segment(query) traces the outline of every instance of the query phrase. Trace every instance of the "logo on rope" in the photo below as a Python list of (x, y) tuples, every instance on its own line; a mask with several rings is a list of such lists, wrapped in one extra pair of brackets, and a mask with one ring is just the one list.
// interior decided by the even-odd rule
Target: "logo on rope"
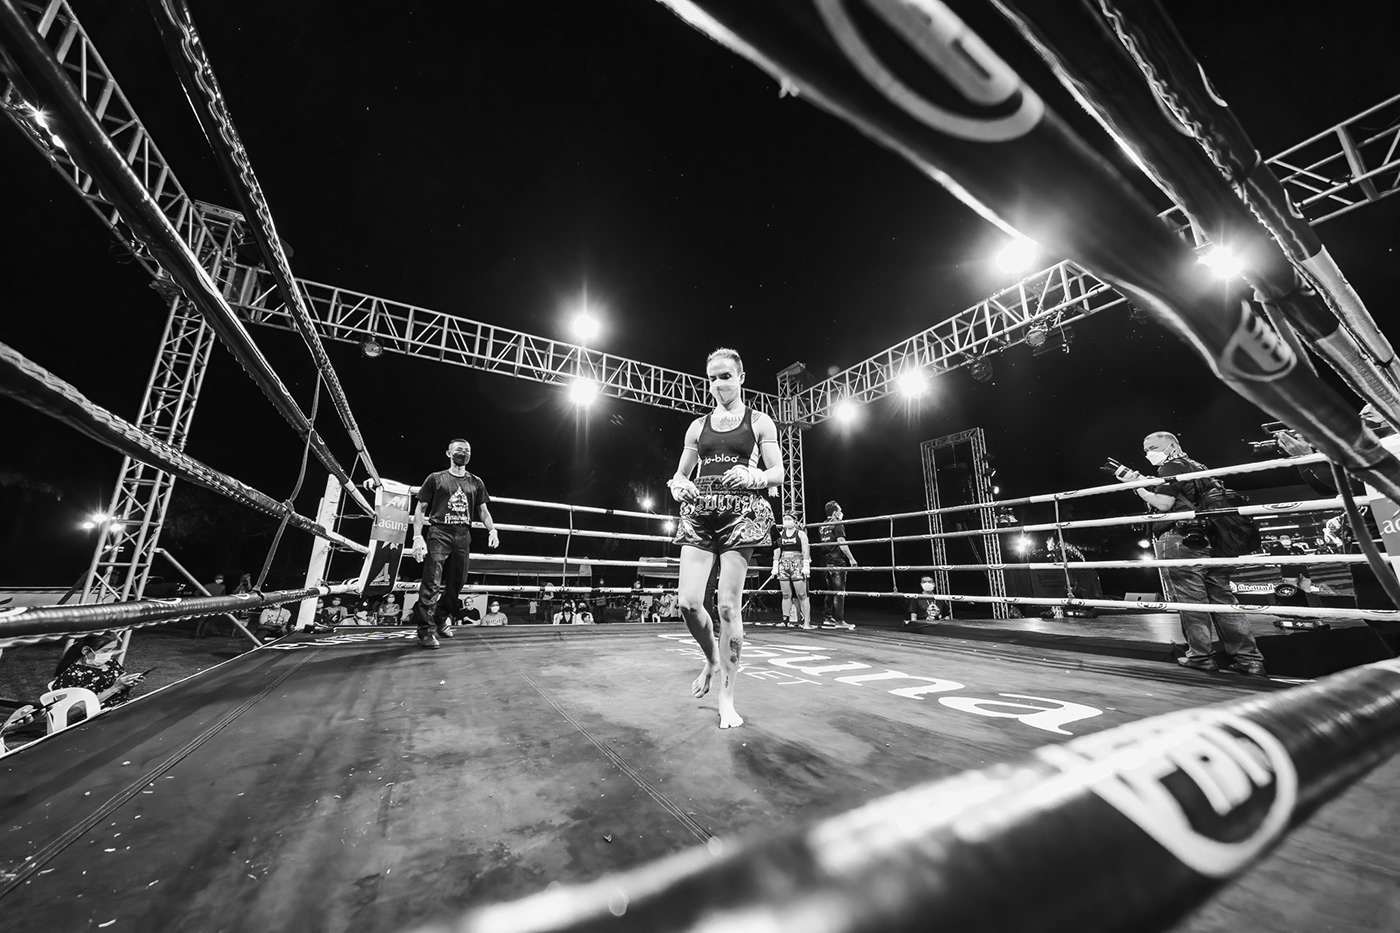
[(1219, 365), (1223, 376), (1254, 382), (1273, 382), (1285, 376), (1297, 365), (1297, 357), (1260, 315), (1256, 314), (1245, 305), (1239, 322), (1219, 358)]
[(1260, 507), (1268, 511), (1280, 511), (1278, 512), (1290, 511), (1294, 509), (1302, 503), (1294, 501), (1292, 502), (1285, 502), (1262, 504)]
[(1261, 725), (1225, 711), (1193, 711), (1154, 718), (1038, 750), (1037, 755), (1071, 777), (1081, 777), (1088, 789), (1119, 811), (1190, 869), (1208, 877), (1227, 877), (1244, 867), (1284, 833), (1297, 800), (1297, 774), (1284, 746)]
[(817, 6), (834, 40), (855, 68), (876, 90), (920, 123), (955, 138), (984, 142), (1000, 142), (1025, 136), (1043, 119), (1044, 101), (955, 14), (940, 0), (928, 0), (918, 6), (886, 0), (868, 0), (873, 12), (961, 98), (961, 113), (932, 102), (891, 71), (860, 33), (846, 8), (848, 0), (818, 0)]

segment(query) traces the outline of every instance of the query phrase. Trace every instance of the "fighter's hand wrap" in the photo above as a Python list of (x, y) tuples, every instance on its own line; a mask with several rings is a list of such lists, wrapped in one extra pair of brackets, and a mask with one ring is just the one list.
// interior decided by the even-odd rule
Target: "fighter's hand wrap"
[(726, 471), (724, 478), (728, 486), (744, 489), (756, 490), (765, 488), (769, 485), (766, 471), (760, 468), (743, 465), (737, 465)]
[(803, 577), (810, 577), (811, 573), (811, 563), (810, 559), (804, 559), (801, 565)]
[(698, 493), (698, 489), (692, 481), (684, 477), (676, 476), (666, 482), (675, 502), (684, 502), (696, 497)]

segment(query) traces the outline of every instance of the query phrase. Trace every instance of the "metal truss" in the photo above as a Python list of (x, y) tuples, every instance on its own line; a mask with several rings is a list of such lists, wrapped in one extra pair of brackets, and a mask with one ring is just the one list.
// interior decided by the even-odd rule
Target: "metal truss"
[[(948, 319), (796, 395), (794, 419), (810, 426), (831, 418), (833, 405), (844, 399), (865, 403), (889, 395), (896, 378), (907, 369), (921, 369), (929, 375), (945, 372), (1022, 343), (1033, 325), (1064, 326), (1126, 302), (1111, 286), (1068, 260), (1039, 272)], [(1400, 192), (1400, 98), (1399, 94), (1266, 160), (1295, 204), (1314, 226)], [(1160, 216), (1176, 230), (1191, 226), (1185, 213), (1174, 207)]]
[[(1294, 206), (1314, 226), (1400, 192), (1400, 95), (1396, 95), (1266, 160), (1267, 164), (1283, 186)], [(1177, 207), (1162, 215), (1175, 226), (1184, 227), (1189, 224), (1186, 214)]]
[[(56, 0), (46, 3), (21, 2), (17, 5), (30, 16), (35, 28), (81, 94), (114, 146), (120, 151), (179, 236), (206, 269), (215, 269), (222, 258), (232, 255), (232, 244), (211, 237), (193, 200), (186, 193), (66, 1)], [(61, 138), (49, 129), (45, 115), (33, 108), (24, 98), (19, 89), (0, 72), (0, 108), (155, 280), (168, 278), (122, 220), (115, 206), (104, 198), (94, 179), (72, 161)]]
[[(936, 451), (966, 445), (970, 455), (969, 463), (971, 502), (987, 506), (977, 510), (981, 528), (988, 531), (995, 530), (998, 526), (993, 500), (989, 454), (983, 429), (978, 427), (926, 441), (921, 444), (921, 454), (925, 483), (927, 507), (931, 510), (942, 507)], [(1007, 597), (1004, 571), (1000, 568), (1002, 557), (1000, 534), (986, 534), (967, 539), (975, 544), (980, 540), (984, 549), (983, 562), (996, 567), (987, 571), (989, 595)], [(933, 564), (948, 565), (946, 539), (935, 537), (930, 540)], [(952, 593), (947, 570), (931, 571), (935, 584), (935, 593)], [(993, 604), (994, 618), (1010, 618), (1012, 613), (1010, 603), (1000, 602)], [(936, 513), (929, 516), (930, 532), (936, 534), (944, 531), (943, 514)]]
[(795, 363), (778, 373), (779, 396), (784, 410), (784, 417), (777, 420), (780, 445), (785, 464), (785, 479), (781, 489), (781, 514), (793, 511), (800, 526), (805, 524), (805, 488), (802, 428), (791, 415), (792, 399), (804, 384), (803, 378), (808, 372), (802, 363)]
[(1022, 343), (1033, 324), (1057, 329), (1127, 301), (1109, 285), (1071, 262), (1065, 260), (1022, 281), (896, 345), (794, 396), (794, 420), (809, 427), (830, 418), (835, 404), (842, 401), (869, 402), (890, 394), (898, 377), (907, 371), (918, 370), (930, 376), (946, 372)]
[[(126, 456), (107, 513), (111, 520), (103, 524), (85, 582), (81, 602), (92, 603), (140, 599), (144, 591), (175, 481), (174, 475)], [(183, 451), (215, 336), (202, 315), (182, 298), (174, 300), (136, 424), (139, 428)]]
[[(325, 339), (358, 344), (372, 338), (386, 351), (548, 384), (566, 385), (581, 377), (595, 381), (601, 394), (642, 404), (700, 414), (713, 408), (706, 381), (697, 376), (627, 359), (588, 348), (324, 284), (297, 279)], [(295, 326), (269, 275), (259, 268), (240, 265), (230, 270), (228, 300), (249, 323), (291, 331)], [(746, 389), (745, 400), (777, 421), (781, 418), (778, 396)]]

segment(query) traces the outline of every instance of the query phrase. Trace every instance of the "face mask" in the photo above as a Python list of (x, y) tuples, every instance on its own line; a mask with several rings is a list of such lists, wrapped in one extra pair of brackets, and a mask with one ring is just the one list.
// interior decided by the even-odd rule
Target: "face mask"
[(922, 591), (926, 593), (932, 593), (934, 589), (934, 585), (930, 582), (922, 582), (921, 587)]
[(467, 463), (468, 455), (464, 452), (459, 452), (451, 453), (451, 460), (454, 465), (463, 466)]
[(1168, 458), (1167, 453), (1163, 451), (1154, 450), (1145, 452), (1145, 456), (1149, 463), (1154, 466), (1158, 466), (1165, 462)]
[(90, 663), (96, 666), (104, 666), (110, 661), (116, 658), (118, 651), (114, 649), (98, 652), (93, 652)]
[(500, 607), (496, 605), (490, 606), (490, 612), (495, 613), (500, 612)]

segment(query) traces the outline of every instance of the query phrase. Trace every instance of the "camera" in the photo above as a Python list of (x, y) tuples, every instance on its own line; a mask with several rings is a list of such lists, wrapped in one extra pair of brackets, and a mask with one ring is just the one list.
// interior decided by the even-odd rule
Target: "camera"
[(1109, 457), (1106, 461), (1100, 468), (1102, 471), (1116, 475), (1120, 470), (1124, 469), (1124, 465), (1113, 458)]
[(1174, 530), (1181, 534), (1183, 546), (1198, 549), (1205, 549), (1210, 547), (1208, 535), (1209, 528), (1208, 521), (1201, 519), (1187, 519), (1176, 521)]

